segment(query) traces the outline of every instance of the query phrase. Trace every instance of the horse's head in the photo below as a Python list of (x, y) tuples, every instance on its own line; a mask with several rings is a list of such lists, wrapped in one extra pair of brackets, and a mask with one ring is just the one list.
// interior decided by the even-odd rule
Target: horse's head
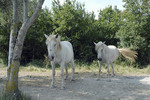
[(56, 53), (61, 47), (60, 46), (60, 38), (57, 33), (57, 35), (53, 35), (47, 36), (45, 33), (46, 40), (47, 38), (46, 43), (48, 51), (48, 57), (51, 62), (55, 57), (56, 55)]
[(95, 47), (95, 49), (97, 53), (97, 59), (100, 61), (102, 61), (102, 56), (104, 49), (104, 43), (100, 41), (101, 42), (95, 43), (94, 41)]

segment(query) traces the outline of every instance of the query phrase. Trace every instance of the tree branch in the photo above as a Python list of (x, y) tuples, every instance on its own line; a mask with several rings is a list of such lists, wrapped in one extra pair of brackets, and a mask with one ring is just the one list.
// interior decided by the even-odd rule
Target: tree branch
[(40, 11), (45, 0), (39, 0), (34, 13), (33, 14), (27, 22), (27, 30), (29, 28), (37, 17)]
[(27, 21), (28, 17), (28, 8), (27, 10), (28, 6), (28, 0), (23, 0), (23, 13), (24, 11), (23, 16), (23, 22)]

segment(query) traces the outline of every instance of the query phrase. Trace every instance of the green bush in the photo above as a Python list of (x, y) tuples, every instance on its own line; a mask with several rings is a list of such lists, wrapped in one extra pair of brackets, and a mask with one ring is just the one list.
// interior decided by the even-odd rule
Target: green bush
[[(106, 45), (114, 45), (119, 48), (130, 48), (138, 52), (138, 58), (135, 62), (140, 65), (145, 65), (149, 64), (150, 60), (150, 33), (149, 29), (150, 23), (150, 11), (148, 10), (148, 6), (147, 0), (141, 2), (137, 7), (138, 1), (133, 2), (128, 0), (124, 0), (126, 6), (124, 11), (120, 11), (117, 7), (108, 6), (108, 7), (104, 9), (99, 11), (99, 18), (95, 20), (94, 12), (86, 12), (84, 4), (81, 4), (75, 0), (65, 0), (64, 4), (60, 4), (59, 0), (53, 0), (52, 5), (52, 11), (45, 9), (42, 10), (38, 17), (28, 31), (24, 44), (21, 60), (21, 64), (34, 63), (39, 60), (45, 60), (44, 55), (47, 55), (47, 47), (46, 47), (44, 34), (50, 35), (51, 34), (58, 34), (61, 36), (61, 40), (69, 41), (72, 43), (74, 51), (75, 59), (81, 60), (90, 63), (96, 59), (96, 53), (94, 49), (94, 45), (93, 42), (105, 41)], [(7, 63), (8, 53), (8, 48), (10, 28), (10, 22), (8, 26), (7, 24), (2, 25), (0, 24), (1, 29), (0, 30), (0, 58), (2, 58), (5, 63)], [(122, 63), (122, 61), (130, 65), (129, 60), (121, 59), (116, 63)], [(38, 65), (43, 67), (44, 65), (39, 63)], [(140, 11), (139, 13), (139, 9), (141, 9)], [(30, 9), (33, 10), (35, 9)]]
[(45, 60), (39, 60), (35, 59), (37, 60), (32, 60), (32, 61), (26, 64), (26, 66), (34, 66), (42, 68), (45, 68), (45, 64), (46, 65), (44, 61)]

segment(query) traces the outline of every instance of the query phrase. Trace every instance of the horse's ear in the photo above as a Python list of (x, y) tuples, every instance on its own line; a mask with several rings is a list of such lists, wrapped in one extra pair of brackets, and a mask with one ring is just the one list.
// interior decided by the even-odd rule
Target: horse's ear
[(95, 45), (96, 45), (95, 41), (94, 44)]
[(60, 41), (60, 37), (57, 33), (55, 37), (57, 41)]
[(55, 38), (58, 38), (58, 34), (56, 34)]
[(48, 35), (44, 34), (45, 38), (48, 38)]
[(104, 45), (106, 41), (104, 41), (103, 43)]

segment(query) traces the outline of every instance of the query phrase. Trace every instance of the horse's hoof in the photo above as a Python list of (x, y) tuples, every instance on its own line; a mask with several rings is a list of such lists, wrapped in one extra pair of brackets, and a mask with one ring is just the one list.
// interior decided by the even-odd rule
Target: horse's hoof
[(100, 81), (99, 77), (98, 79), (97, 77), (96, 81)]
[(112, 74), (112, 77), (115, 77), (115, 74)]
[(51, 90), (52, 89), (56, 87), (53, 85), (50, 86)]
[(65, 77), (64, 80), (67, 80), (69, 78)]
[(71, 79), (71, 81), (75, 81), (75, 79)]
[(61, 90), (65, 90), (65, 87), (63, 86), (62, 85)]

